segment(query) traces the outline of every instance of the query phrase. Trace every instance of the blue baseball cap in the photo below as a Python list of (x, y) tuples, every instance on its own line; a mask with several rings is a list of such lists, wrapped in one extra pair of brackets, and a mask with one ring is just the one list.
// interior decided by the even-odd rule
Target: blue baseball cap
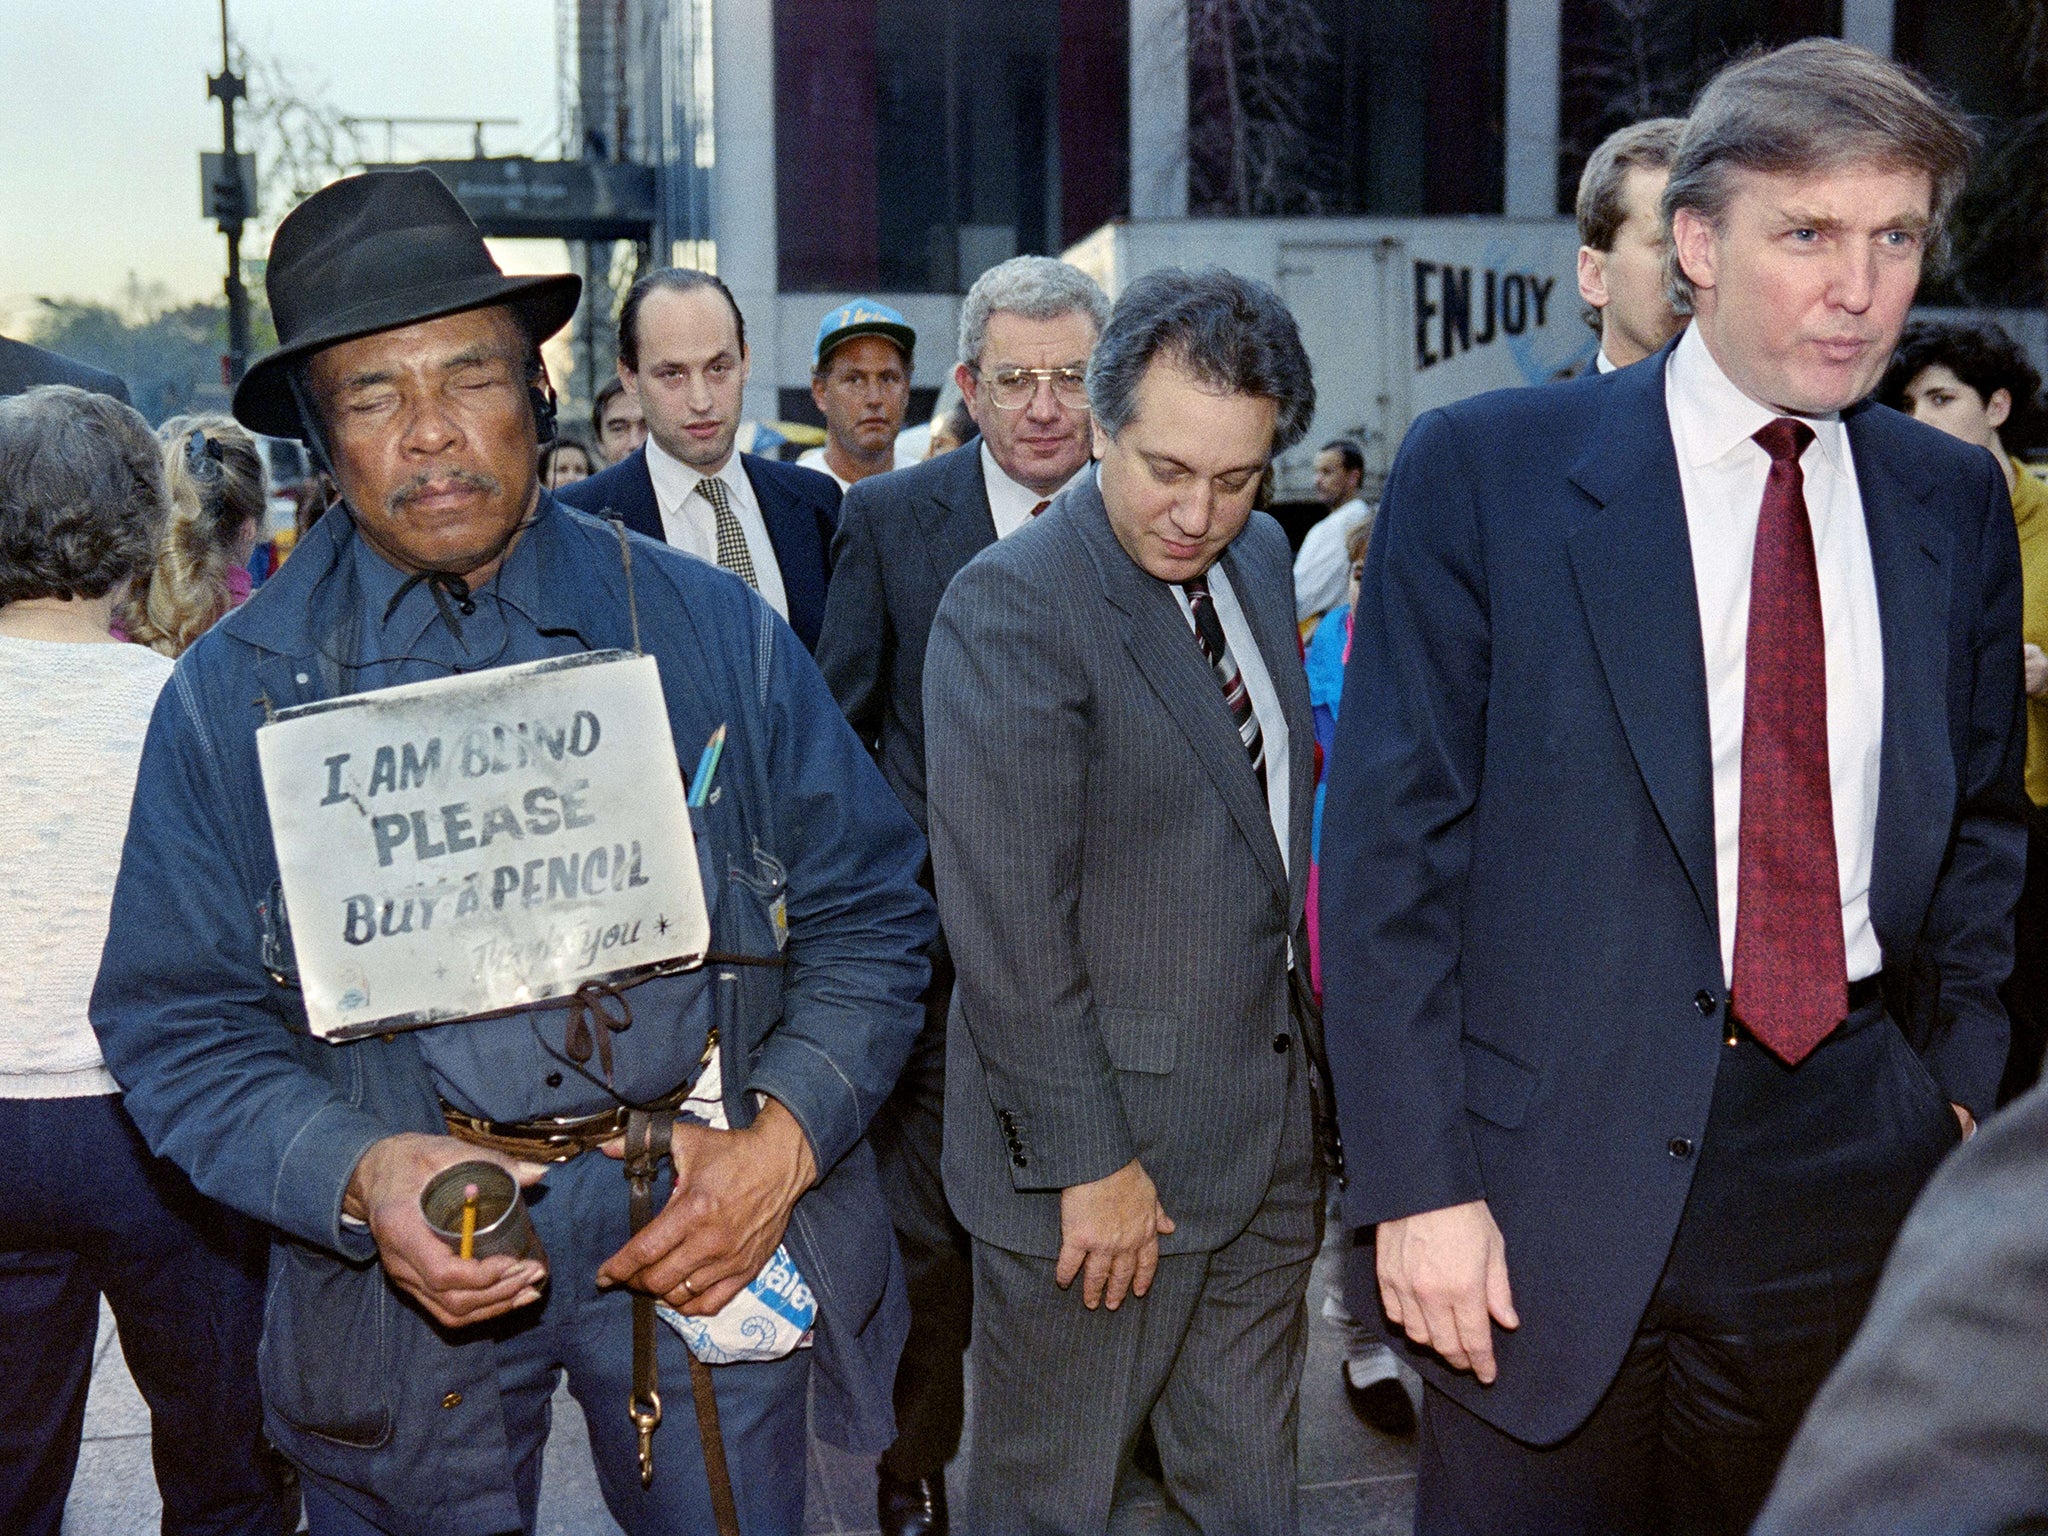
[(861, 335), (881, 335), (896, 345), (908, 364), (912, 357), (916, 336), (901, 314), (889, 307), (867, 298), (857, 298), (832, 310), (823, 317), (817, 334), (814, 368), (823, 370), (832, 351), (845, 342)]

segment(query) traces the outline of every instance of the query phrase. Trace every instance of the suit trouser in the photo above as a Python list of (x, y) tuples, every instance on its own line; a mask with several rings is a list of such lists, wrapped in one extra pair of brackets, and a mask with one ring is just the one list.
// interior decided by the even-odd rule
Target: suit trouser
[(1802, 1414), (1860, 1323), (1895, 1235), (1918, 1191), (1961, 1134), (1953, 1112), (1897, 1028), (1873, 1005), (1855, 1015), (1797, 1068), (1788, 1068), (1748, 1037), (1723, 1050), (1700, 1160), (1667, 1265), (1615, 1380), (1585, 1425), (1555, 1447), (1532, 1447), (1498, 1430), (1433, 1387), (1425, 1393), (1415, 1529), (1432, 1536), (1739, 1536), (1757, 1515)]
[(973, 1427), (964, 1528), (980, 1536), (1105, 1532), (1140, 1431), (1149, 1417), (1157, 1442), (1168, 1501), (1200, 1531), (1218, 1536), (1290, 1536), (1298, 1529), (1296, 1448), (1299, 1382), (1307, 1343), (1306, 1286), (1322, 1231), (1322, 1180), (1312, 1143), (1306, 1092), (1297, 1069), (1278, 1158), (1265, 1198), (1245, 1230), (1218, 1250), (1164, 1255), (1147, 1296), (1127, 1298), (1117, 1311), (1084, 1308), (1080, 1280), (1063, 1292), (1054, 1280), (1055, 1262), (974, 1241)]
[(163, 1504), (163, 1531), (178, 1536), (274, 1533), (285, 1507), (274, 1468), (262, 1446), (256, 1353), (263, 1308), (264, 1240), (250, 1221), (201, 1197), (177, 1168), (151, 1155), (116, 1094), (58, 1099), (0, 1099), (0, 1139), (10, 1150), (9, 1171), (0, 1195), (0, 1310), (0, 1530), (11, 1536), (56, 1536), (75, 1469), (94, 1355), (101, 1293), (110, 1300), (127, 1364), (151, 1412), (152, 1459)]
[[(627, 1184), (619, 1162), (592, 1152), (551, 1168), (539, 1189), (528, 1191), (532, 1219), (549, 1257), (550, 1277), (542, 1302), (485, 1325), (497, 1340), (497, 1371), (508, 1459), (503, 1475), (515, 1494), (526, 1532), (536, 1527), (541, 1471), (556, 1384), (564, 1377), (583, 1412), (600, 1490), (613, 1517), (630, 1536), (711, 1536), (716, 1531), (693, 1405), (686, 1347), (671, 1327), (658, 1322), (655, 1329), (664, 1418), (653, 1439), (655, 1477), (651, 1489), (639, 1485), (636, 1432), (627, 1417), (632, 1351), (630, 1293), (596, 1289), (596, 1270), (629, 1236)], [(741, 1528), (749, 1536), (786, 1536), (803, 1528), (807, 1450), (806, 1411), (811, 1351), (799, 1350), (781, 1360), (714, 1367), (714, 1387)], [(312, 1536), (369, 1536), (403, 1526), (402, 1519), (325, 1479), (306, 1474), (304, 1483)], [(667, 1201), (673, 1178), (666, 1162), (655, 1192), (657, 1210)]]
[(937, 1476), (959, 1449), (964, 1419), (964, 1359), (970, 1336), (972, 1287), (968, 1240), (946, 1201), (941, 1172), (946, 1024), (956, 971), (943, 949), (933, 955), (933, 976), (924, 997), (925, 1022), (898, 1083), (871, 1123), (869, 1135), (906, 1272), (911, 1324), (893, 1386), (898, 1436), (880, 1460), (890, 1475), (906, 1480)]
[(1999, 994), (2008, 1012), (2012, 1030), (2010, 1051), (1999, 1094), (2000, 1105), (2011, 1101), (2030, 1089), (2039, 1078), (2048, 1041), (2048, 807), (2029, 807), (2025, 880), (2015, 913), (2014, 969)]

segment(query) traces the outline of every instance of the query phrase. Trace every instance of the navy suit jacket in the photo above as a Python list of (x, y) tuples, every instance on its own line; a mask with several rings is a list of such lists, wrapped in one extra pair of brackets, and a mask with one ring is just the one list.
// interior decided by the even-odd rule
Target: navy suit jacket
[(928, 462), (860, 481), (844, 496), (833, 552), (833, 576), (816, 657), (822, 674), (857, 733), (873, 749), (882, 772), (921, 828), (926, 824), (923, 682), (927, 643), (941, 599), (955, 574), (997, 540), (976, 435), (960, 448)]
[[(1667, 1258), (1697, 1163), (1672, 1148), (1705, 1132), (1725, 1023), (1705, 663), (1685, 508), (1664, 399), (1665, 353), (1605, 377), (1478, 397), (1419, 419), (1394, 464), (1368, 559), (1332, 760), (1322, 846), (1327, 1038), (1351, 1176), (1347, 1217), (1362, 1225), (1485, 1198), (1502, 1230), (1521, 1329), (1495, 1332), (1499, 1379), (1489, 1388), (1425, 1355), (1429, 1379), (1502, 1429), (1533, 1443), (1555, 1443), (1581, 1423), (1612, 1380)], [(2018, 548), (2006, 486), (1991, 455), (1867, 402), (1845, 413), (1874, 565), (1883, 653), (1883, 723), (1869, 913), (1883, 952), (1885, 1001), (1945, 1096), (1983, 1117), (1992, 1110), (2009, 1034), (1995, 991), (2007, 973), (2025, 850)]]
[[(776, 556), (789, 607), (788, 622), (808, 651), (816, 651), (823, 620), (832, 540), (837, 524), (841, 490), (828, 475), (743, 453), (739, 460), (754, 490)], [(662, 543), (667, 542), (643, 447), (604, 471), (553, 493), (565, 504), (600, 516), (621, 518), (629, 529)]]

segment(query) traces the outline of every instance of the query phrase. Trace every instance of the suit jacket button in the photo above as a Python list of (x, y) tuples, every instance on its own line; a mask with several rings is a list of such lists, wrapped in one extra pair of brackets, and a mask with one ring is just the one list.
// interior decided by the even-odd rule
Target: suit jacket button
[(1667, 1145), (1668, 1152), (1674, 1158), (1682, 1160), (1690, 1157), (1694, 1149), (1694, 1143), (1690, 1138), (1678, 1137), (1670, 1140)]
[(1275, 1036), (1273, 1040), (1273, 1048), (1276, 1053), (1284, 1053), (1290, 1048), (1290, 1036), (1284, 1032)]
[(1027, 1158), (1020, 1152), (1013, 1152), (1012, 1161), (1017, 1168), (1025, 1168), (1027, 1165)]
[(1712, 1017), (1717, 1010), (1718, 1002), (1712, 991), (1702, 989), (1696, 993), (1694, 1004), (1701, 1017)]
[(463, 1397), (460, 1392), (450, 1391), (441, 1399), (441, 1406), (445, 1409), (454, 1409), (462, 1403)]

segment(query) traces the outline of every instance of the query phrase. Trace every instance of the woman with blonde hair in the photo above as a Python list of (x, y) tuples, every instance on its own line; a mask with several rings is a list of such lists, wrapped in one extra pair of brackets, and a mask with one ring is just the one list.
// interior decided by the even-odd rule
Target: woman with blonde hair
[(154, 564), (139, 574), (123, 613), (122, 625), (128, 638), (175, 659), (219, 618), (248, 597), (252, 583), (247, 565), (258, 536), (267, 496), (263, 463), (253, 435), (229, 417), (185, 415), (169, 419), (159, 430), (170, 509), (159, 539)]

